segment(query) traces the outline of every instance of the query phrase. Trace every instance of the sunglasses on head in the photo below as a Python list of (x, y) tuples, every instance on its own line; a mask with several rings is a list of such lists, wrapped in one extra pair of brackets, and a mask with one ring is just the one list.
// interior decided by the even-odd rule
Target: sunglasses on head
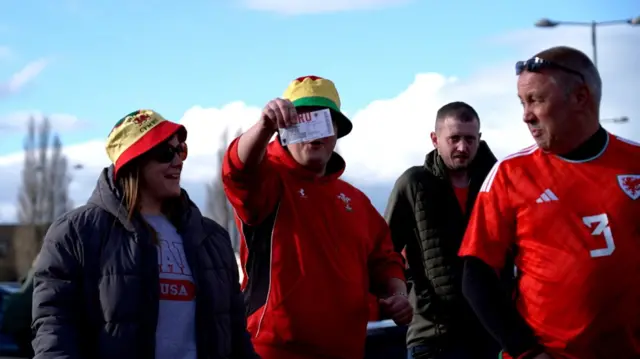
[(515, 65), (515, 70), (518, 77), (523, 71), (534, 72), (540, 72), (546, 69), (554, 69), (559, 70), (579, 76), (582, 81), (585, 81), (584, 77), (581, 73), (577, 71), (556, 63), (549, 61), (543, 59), (538, 57), (534, 57), (530, 59), (525, 61), (518, 61)]
[(188, 154), (188, 150), (187, 146), (185, 142), (181, 142), (175, 147), (167, 143), (163, 143), (153, 148), (148, 154), (149, 158), (150, 158), (160, 163), (169, 163), (173, 161), (176, 155), (182, 160), (180, 161), (185, 161)]

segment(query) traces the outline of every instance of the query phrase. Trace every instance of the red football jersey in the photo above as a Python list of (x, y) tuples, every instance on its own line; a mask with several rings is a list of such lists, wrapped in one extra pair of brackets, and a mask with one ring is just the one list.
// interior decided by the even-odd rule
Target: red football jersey
[(553, 358), (592, 359), (623, 359), (640, 358), (640, 145), (609, 134), (606, 148), (597, 156), (587, 161), (570, 161), (545, 152), (533, 145), (498, 162), (488, 176), (477, 199), (460, 252), (460, 256), (476, 256), (496, 269), (503, 267), (506, 254), (514, 248), (518, 275), (517, 308)]

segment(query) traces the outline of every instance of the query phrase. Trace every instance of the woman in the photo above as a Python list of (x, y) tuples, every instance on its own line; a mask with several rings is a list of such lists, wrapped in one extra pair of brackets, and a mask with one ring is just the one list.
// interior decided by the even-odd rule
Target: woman
[(186, 129), (149, 110), (140, 110), (127, 115), (116, 124), (108, 137), (106, 148), (113, 165), (103, 170), (93, 194), (87, 204), (64, 215), (52, 224), (46, 236), (35, 269), (35, 287), (33, 297), (33, 327), (36, 333), (33, 343), (36, 359), (60, 358), (157, 359), (188, 359), (257, 358), (247, 333), (242, 295), (239, 288), (238, 270), (227, 232), (215, 222), (204, 217), (180, 186), (180, 174), (187, 155)]

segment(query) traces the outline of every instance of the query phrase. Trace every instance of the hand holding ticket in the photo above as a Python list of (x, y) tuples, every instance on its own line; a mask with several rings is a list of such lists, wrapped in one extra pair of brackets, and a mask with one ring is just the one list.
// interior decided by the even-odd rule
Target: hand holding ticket
[(288, 127), (279, 129), (279, 133), (281, 144), (285, 146), (292, 144), (304, 142), (309, 142), (321, 138), (329, 137), (334, 135), (334, 129), (330, 109), (323, 109), (321, 110), (299, 114), (297, 116), (297, 123)]

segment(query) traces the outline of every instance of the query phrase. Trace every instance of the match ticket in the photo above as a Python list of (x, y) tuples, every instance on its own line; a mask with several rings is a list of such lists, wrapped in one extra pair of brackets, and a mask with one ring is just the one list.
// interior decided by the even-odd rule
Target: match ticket
[(331, 114), (329, 109), (325, 109), (307, 113), (299, 114), (297, 118), (298, 123), (289, 127), (279, 129), (280, 141), (283, 146), (303, 142), (309, 142), (321, 138), (328, 137), (334, 135), (334, 131)]

